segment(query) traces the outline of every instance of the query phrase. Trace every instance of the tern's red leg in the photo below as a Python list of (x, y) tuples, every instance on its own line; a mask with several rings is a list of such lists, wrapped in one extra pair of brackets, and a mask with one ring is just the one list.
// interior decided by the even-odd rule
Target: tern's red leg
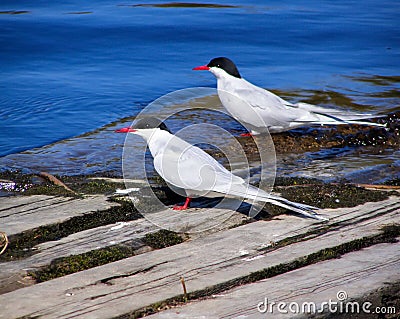
[(186, 210), (188, 207), (190, 203), (191, 199), (192, 198), (187, 197), (185, 202), (183, 206), (181, 206), (175, 205), (173, 208), (173, 210)]
[(240, 136), (245, 137), (249, 137), (254, 136), (250, 133), (243, 133), (241, 134), (240, 135)]

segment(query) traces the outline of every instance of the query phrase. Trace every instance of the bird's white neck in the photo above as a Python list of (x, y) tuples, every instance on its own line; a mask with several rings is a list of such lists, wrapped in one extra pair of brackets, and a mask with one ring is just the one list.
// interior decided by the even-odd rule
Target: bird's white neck
[(217, 81), (217, 89), (220, 90), (229, 91), (233, 91), (237, 86), (237, 84), (243, 81), (243, 79), (234, 77), (223, 70), (219, 68), (210, 68), (210, 72), (216, 77)]
[(166, 131), (158, 128), (153, 128), (155, 129), (142, 129), (138, 130), (133, 134), (141, 136), (146, 142), (149, 147), (151, 153), (153, 157), (154, 157), (163, 152), (168, 142), (173, 136), (173, 135)]

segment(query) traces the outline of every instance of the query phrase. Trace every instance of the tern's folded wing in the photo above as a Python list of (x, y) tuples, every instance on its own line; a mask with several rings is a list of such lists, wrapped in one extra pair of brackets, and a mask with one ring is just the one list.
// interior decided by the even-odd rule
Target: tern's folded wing
[(213, 158), (198, 147), (190, 146), (180, 152), (168, 150), (154, 158), (154, 165), (156, 170), (164, 180), (176, 187), (187, 189), (202, 191), (206, 191), (213, 190), (217, 187), (223, 189), (222, 185), (228, 185), (232, 183), (244, 183), (243, 179), (232, 174)]

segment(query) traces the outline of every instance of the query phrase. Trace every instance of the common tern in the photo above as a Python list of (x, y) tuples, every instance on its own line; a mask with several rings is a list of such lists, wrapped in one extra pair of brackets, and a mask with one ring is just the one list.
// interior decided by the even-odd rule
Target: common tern
[(188, 208), (192, 197), (220, 197), (224, 196), (233, 197), (264, 203), (270, 203), (315, 219), (327, 220), (315, 212), (318, 208), (300, 203), (293, 202), (279, 196), (270, 194), (258, 188), (248, 184), (245, 180), (240, 177), (233, 174), (218, 162), (214, 158), (198, 147), (191, 144), (172, 134), (163, 122), (155, 118), (143, 118), (131, 127), (127, 127), (116, 130), (119, 133), (132, 133), (141, 136), (146, 142), (152, 155), (154, 162), (154, 167), (158, 174), (166, 181), (168, 185), (178, 189), (183, 190), (186, 196), (186, 200), (183, 206), (176, 206), (172, 209), (179, 210), (183, 210)]
[(256, 135), (267, 132), (276, 133), (287, 131), (300, 126), (325, 125), (355, 124), (385, 127), (385, 125), (361, 120), (377, 117), (381, 117), (371, 114), (357, 113), (322, 107), (306, 103), (301, 102), (294, 104), (287, 101), (269, 91), (254, 85), (242, 78), (235, 64), (229, 59), (225, 57), (219, 57), (213, 59), (206, 65), (196, 67), (192, 70), (208, 70), (217, 78), (217, 91), (222, 104), (228, 112), (251, 132), (251, 135)]

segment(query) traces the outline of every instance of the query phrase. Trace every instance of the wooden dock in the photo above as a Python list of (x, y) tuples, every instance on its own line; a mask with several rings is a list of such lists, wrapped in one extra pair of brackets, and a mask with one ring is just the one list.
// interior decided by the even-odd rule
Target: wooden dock
[[(161, 249), (150, 248), (144, 239), (146, 235), (157, 232), (159, 228), (145, 218), (113, 223), (83, 230), (55, 240), (41, 243), (33, 247), (32, 253), (23, 258), (0, 262), (0, 318), (133, 318), (147, 315), (153, 318), (264, 318), (268, 317), (285, 318), (295, 317), (294, 313), (262, 312), (266, 301), (292, 303), (313, 302), (319, 305), (331, 299), (336, 300), (338, 292), (346, 292), (346, 301), (367, 300), (383, 305), (378, 292), (394, 289), (400, 282), (400, 245), (396, 240), (400, 218), (400, 202), (396, 194), (381, 202), (369, 202), (353, 208), (326, 209), (321, 212), (331, 219), (327, 223), (291, 215), (280, 215), (270, 220), (251, 220), (240, 212), (208, 209), (201, 217), (202, 208), (194, 208), (185, 213), (187, 222), (170, 210), (156, 213), (154, 217), (189, 233), (185, 242)], [(0, 229), (11, 237), (47, 224), (52, 225), (92, 212), (104, 210), (120, 204), (108, 201), (106, 195), (87, 195), (82, 198), (72, 198), (41, 195), (0, 198)], [(134, 248), (134, 254), (130, 257), (40, 283), (36, 283), (28, 273), (49, 265), (57, 258), (80, 254), (124, 243)], [(400, 311), (399, 296), (397, 294), (396, 314), (390, 314), (384, 318), (395, 318)], [(208, 231), (190, 233), (189, 219), (193, 228), (199, 227)], [(207, 227), (207, 223), (214, 223), (219, 218), (218, 227)]]

